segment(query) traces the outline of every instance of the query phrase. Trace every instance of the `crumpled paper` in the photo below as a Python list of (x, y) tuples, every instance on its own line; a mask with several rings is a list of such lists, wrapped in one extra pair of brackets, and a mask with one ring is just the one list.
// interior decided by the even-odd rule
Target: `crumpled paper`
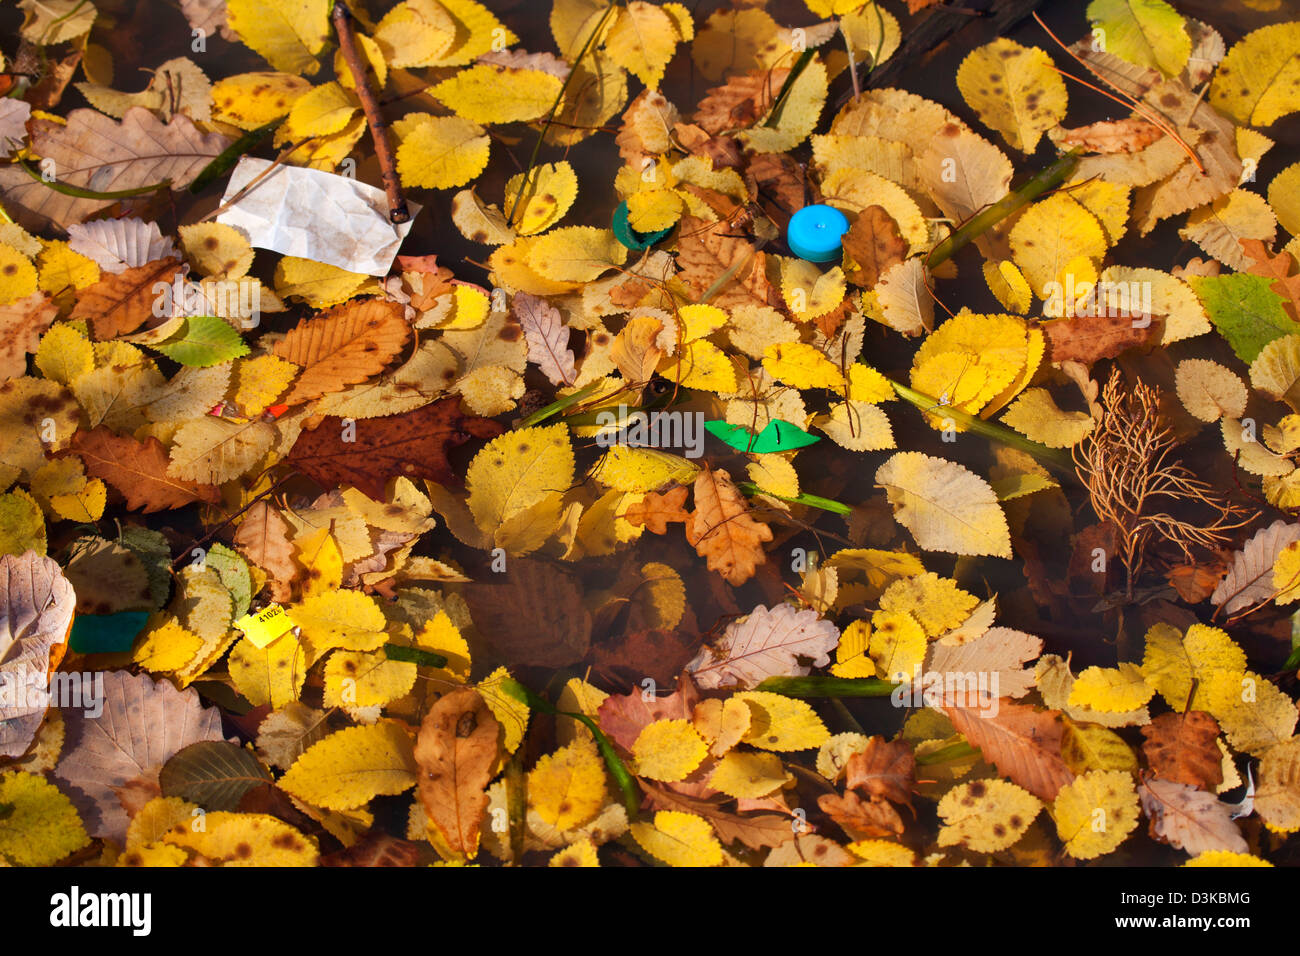
[[(280, 165), (237, 202), (215, 219), (245, 232), (252, 246), (324, 263), (352, 272), (378, 276), (386, 275), (421, 206), (407, 201), (411, 219), (397, 226), (390, 221), (386, 195), (382, 190), (343, 176), (310, 168)], [(228, 202), (273, 163), (263, 159), (243, 157), (233, 171), (221, 203)]]

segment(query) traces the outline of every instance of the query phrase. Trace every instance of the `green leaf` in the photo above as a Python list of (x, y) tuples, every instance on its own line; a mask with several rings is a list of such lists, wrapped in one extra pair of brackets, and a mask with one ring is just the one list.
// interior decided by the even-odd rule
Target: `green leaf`
[(203, 741), (184, 748), (164, 764), (159, 776), (160, 787), (165, 796), (179, 797), (198, 804), (208, 811), (237, 811), (244, 795), (256, 786), (273, 782), (269, 772), (254, 755), (242, 748), (224, 741)]
[(432, 667), (444, 667), (448, 662), (448, 658), (440, 654), (419, 648), (391, 643), (384, 643), (383, 648), (386, 657), (390, 660), (414, 663), (418, 665)]
[(215, 571), (231, 595), (234, 608), (233, 616), (238, 619), (248, 612), (252, 595), (251, 588), (252, 584), (248, 565), (238, 553), (218, 542), (210, 548), (205, 557), (206, 564)]
[(733, 425), (721, 420), (705, 421), (705, 429), (735, 450), (760, 454), (805, 447), (820, 441), (820, 437), (812, 435), (789, 422), (772, 419), (757, 436), (749, 429), (741, 425)]
[(1290, 319), (1283, 307), (1284, 299), (1269, 288), (1274, 278), (1236, 273), (1227, 275), (1189, 278), (1193, 288), (1209, 315), (1211, 321), (1239, 358), (1248, 364), (1254, 361), (1266, 344), (1285, 335), (1300, 333), (1300, 324)]
[(1105, 32), (1097, 39), (1104, 50), (1138, 66), (1160, 69), (1166, 76), (1177, 76), (1186, 65), (1192, 46), (1183, 16), (1163, 0), (1094, 0), (1087, 8), (1087, 16), (1094, 26)]
[(215, 316), (191, 316), (186, 318), (180, 330), (174, 335), (153, 347), (161, 353), (183, 365), (194, 367), (206, 367), (219, 364), (249, 353), (249, 348), (235, 329), (222, 318)]

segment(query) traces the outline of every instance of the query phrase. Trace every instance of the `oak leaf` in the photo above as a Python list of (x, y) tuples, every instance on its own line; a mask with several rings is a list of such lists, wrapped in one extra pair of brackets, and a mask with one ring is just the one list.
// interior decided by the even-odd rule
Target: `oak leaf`
[(642, 500), (631, 504), (622, 517), (634, 526), (643, 526), (655, 534), (666, 534), (669, 522), (689, 522), (690, 514), (684, 507), (688, 494), (688, 489), (684, 486), (679, 486), (662, 493), (654, 492), (647, 493)]
[(732, 482), (728, 471), (705, 468), (695, 480), (695, 509), (686, 525), (686, 539), (707, 562), (708, 569), (719, 572), (732, 586), (738, 586), (751, 578), (766, 559), (761, 543), (772, 540), (772, 531), (768, 526), (752, 518), (743, 495)]

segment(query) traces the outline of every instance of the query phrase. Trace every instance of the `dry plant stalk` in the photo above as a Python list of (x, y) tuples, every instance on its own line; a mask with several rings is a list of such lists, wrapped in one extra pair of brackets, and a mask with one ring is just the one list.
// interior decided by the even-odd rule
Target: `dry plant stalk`
[[(1072, 450), (1077, 472), (1087, 488), (1093, 509), (1101, 520), (1110, 522), (1118, 529), (1120, 559), (1126, 571), (1126, 596), (1131, 600), (1152, 544), (1162, 541), (1177, 546), (1188, 561), (1194, 560), (1194, 546), (1212, 550), (1227, 543), (1230, 532), (1248, 523), (1249, 510), (1228, 500), (1170, 456), (1176, 443), (1173, 433), (1160, 422), (1157, 389), (1139, 381), (1132, 389), (1124, 389), (1119, 372), (1114, 372), (1103, 390), (1101, 419), (1090, 437)], [(1182, 505), (1198, 505), (1209, 512), (1208, 520), (1197, 523), (1173, 516), (1170, 511)]]

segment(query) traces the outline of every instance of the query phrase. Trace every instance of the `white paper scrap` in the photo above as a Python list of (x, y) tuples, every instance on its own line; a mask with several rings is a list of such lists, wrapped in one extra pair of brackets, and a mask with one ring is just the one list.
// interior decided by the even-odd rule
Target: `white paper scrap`
[[(378, 276), (386, 275), (421, 206), (407, 201), (411, 219), (397, 226), (390, 221), (385, 191), (346, 177), (314, 169), (281, 164), (264, 177), (256, 186), (215, 220), (244, 231), (252, 246), (324, 263), (356, 273)], [(222, 200), (223, 205), (272, 164), (267, 160), (244, 156), (235, 167)]]

